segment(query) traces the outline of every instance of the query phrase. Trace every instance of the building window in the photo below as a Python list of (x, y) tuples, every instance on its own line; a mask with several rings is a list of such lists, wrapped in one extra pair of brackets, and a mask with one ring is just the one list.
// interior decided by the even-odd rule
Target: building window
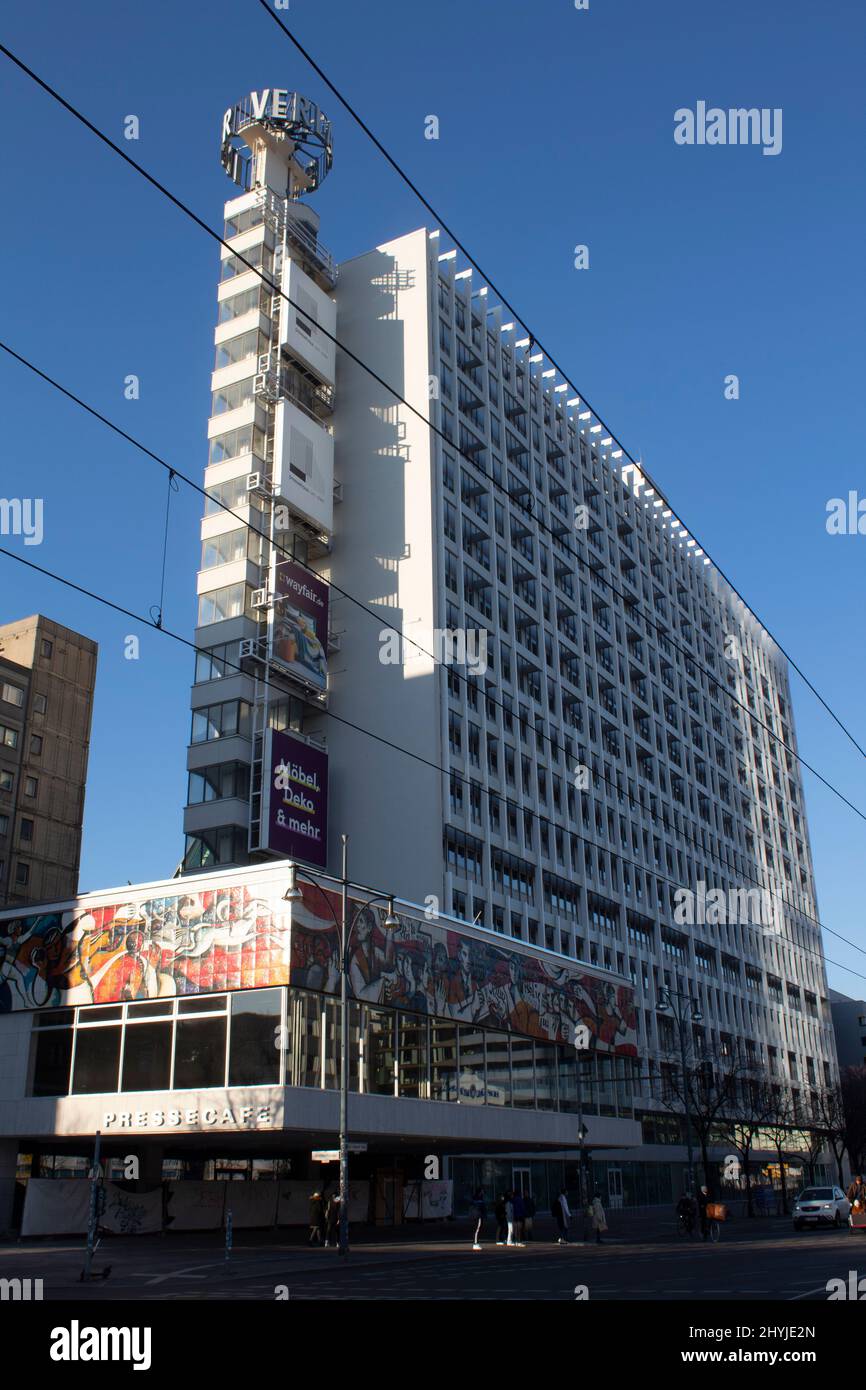
[[(14, 785), (14, 777), (12, 772), (4, 769), (0, 769), (0, 791), (5, 792), (12, 792)], [(0, 743), (3, 742), (2, 736), (0, 736)]]
[(19, 741), (19, 730), (0, 724), (0, 744), (13, 749), (17, 748)]
[(166, 1090), (170, 1087), (171, 1071), (172, 1022), (168, 1020), (163, 1022), (143, 1022), (128, 1026), (125, 1031), (121, 1090), (128, 1091)]
[(0, 835), (4, 835), (8, 832), (9, 820), (8, 816), (4, 814), (0, 814)]
[(17, 887), (24, 887), (28, 886), (30, 879), (30, 868), (29, 864), (19, 861), (16, 866), (15, 881)]
[(77, 1029), (72, 1086), (72, 1094), (87, 1094), (117, 1091), (118, 1085), (120, 1046), (122, 1029), (120, 1025), (108, 1027), (86, 1027)]
[(247, 1085), (278, 1084), (280, 1077), (280, 1050), (276, 1045), (282, 1017), (282, 992), (278, 989), (265, 989), (231, 994), (231, 1031), (228, 1084), (233, 1085)]
[(36, 797), (38, 790), (38, 778), (27, 775), (24, 782), (24, 794), (31, 798)]
[(34, 822), (31, 818), (22, 817), (20, 822), (19, 831), (19, 840), (23, 843), (31, 843), (33, 838)]
[(4, 702), (20, 708), (23, 706), (25, 693), (23, 689), (5, 681), (0, 688), (0, 697)]
[(32, 735), (30, 742), (30, 752), (32, 756), (41, 756), (43, 745), (43, 739), (41, 735)]
[(47, 697), (42, 694), (36, 694), (33, 698), (33, 712), (37, 714), (44, 715), (47, 711)]
[(40, 649), (41, 655), (44, 659), (49, 660), (53, 657), (53, 642), (48, 639), (41, 639)]

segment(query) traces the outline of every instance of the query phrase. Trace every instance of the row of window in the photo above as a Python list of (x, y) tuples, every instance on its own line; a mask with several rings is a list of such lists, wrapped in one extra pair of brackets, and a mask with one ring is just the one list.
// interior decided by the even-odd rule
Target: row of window
[[(31, 1094), (39, 1096), (276, 1085), (330, 1088), (339, 1086), (341, 1047), (339, 1002), (302, 989), (266, 988), (231, 993), (43, 1012), (34, 1021)], [(574, 1049), (510, 1034), (352, 1002), (350, 1012), (350, 1083), (352, 1090), (385, 1096), (575, 1112), (578, 1108), (578, 1082)], [(592, 1055), (582, 1063), (583, 1110), (588, 1114), (631, 1116), (639, 1070), (634, 1059)]]

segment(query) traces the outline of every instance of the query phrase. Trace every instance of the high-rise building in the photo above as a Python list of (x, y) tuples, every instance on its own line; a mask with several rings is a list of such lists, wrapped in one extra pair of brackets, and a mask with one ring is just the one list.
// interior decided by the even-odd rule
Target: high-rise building
[[(786, 660), (639, 467), (629, 461), (592, 410), (508, 319), (490, 291), (434, 230), (419, 229), (336, 267), (318, 239), (318, 218), (299, 198), (315, 187), (330, 164), (330, 130), (318, 110), (292, 94), (260, 92), (225, 116), (225, 165), (245, 190), (227, 204), (219, 306), (197, 636), (187, 829), (187, 871), (289, 854), (335, 870), (339, 834), (350, 835), (352, 877), (494, 933), (631, 980), (637, 992), (639, 1045), (646, 1069), (643, 1159), (679, 1156), (665, 1098), (684, 1044), (718, 1060), (738, 1055), (791, 1094), (802, 1115), (810, 1092), (834, 1082), (837, 1071)], [(329, 796), (330, 839), (324, 831), (324, 792)]]
[(91, 640), (42, 616), (34, 616), (0, 626), (0, 907), (69, 897), (77, 891), (81, 846), (83, 810), (98, 646)]
[(841, 1070), (848, 1068), (860, 1068), (866, 1066), (866, 1001), (854, 999), (830, 989), (829, 997), (837, 1051), (838, 1063)]

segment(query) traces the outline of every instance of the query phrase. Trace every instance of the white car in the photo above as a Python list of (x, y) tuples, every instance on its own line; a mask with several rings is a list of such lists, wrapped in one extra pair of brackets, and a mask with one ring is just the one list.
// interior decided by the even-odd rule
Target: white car
[(793, 1222), (795, 1230), (801, 1230), (804, 1226), (811, 1225), (828, 1224), (840, 1227), (846, 1223), (850, 1212), (850, 1203), (841, 1189), (837, 1186), (816, 1186), (804, 1189), (796, 1198), (793, 1209)]

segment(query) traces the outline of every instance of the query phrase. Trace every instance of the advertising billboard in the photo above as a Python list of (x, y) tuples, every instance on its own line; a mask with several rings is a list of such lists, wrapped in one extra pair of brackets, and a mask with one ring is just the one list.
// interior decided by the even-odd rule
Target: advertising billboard
[(272, 852), (294, 859), (299, 859), (323, 868), (327, 861), (327, 814), (328, 758), (325, 752), (285, 732), (270, 729), (266, 742), (267, 781), (263, 786), (268, 795), (263, 796), (262, 819), (263, 845)]
[(328, 586), (300, 565), (292, 561), (277, 563), (274, 584), (275, 601), (271, 631), (271, 659), (292, 675), (319, 690), (325, 690), (327, 683), (327, 656), (329, 593)]

